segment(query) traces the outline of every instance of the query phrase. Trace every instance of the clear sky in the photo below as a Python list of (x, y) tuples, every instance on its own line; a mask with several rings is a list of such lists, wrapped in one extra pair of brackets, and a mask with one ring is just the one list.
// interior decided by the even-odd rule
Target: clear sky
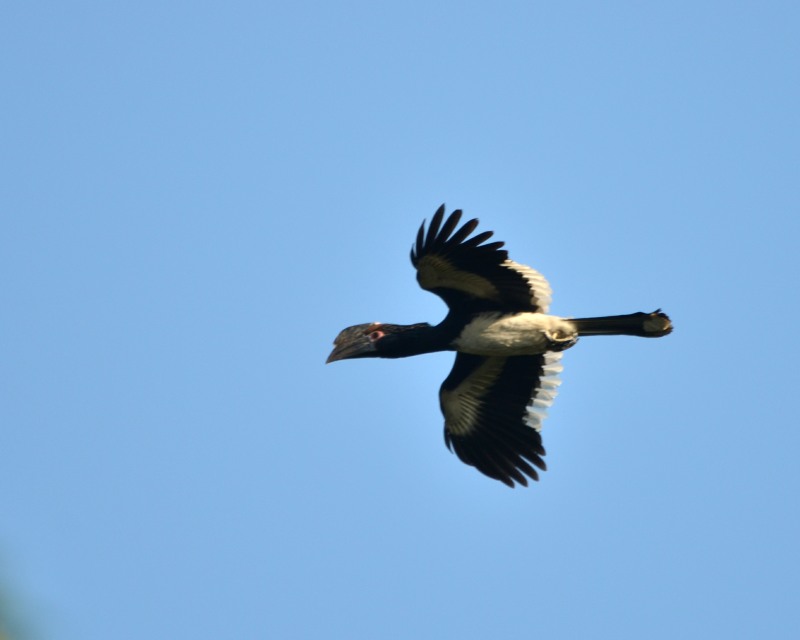
[[(8, 2), (0, 21), (0, 163), (0, 621), (11, 638), (86, 640), (161, 638), (800, 638), (798, 359), (800, 197), (800, 6), (796, 2), (547, 3), (197, 2)], [(346, 325), (367, 322), (439, 322), (446, 310), (440, 299), (418, 288), (407, 256), (418, 227), (443, 202), (462, 209), (506, 243), (513, 259), (542, 270), (554, 287), (553, 313), (578, 316), (665, 309), (677, 328), (665, 339), (586, 338), (564, 356), (563, 386), (543, 430), (549, 469), (534, 487), (511, 490), (460, 463), (444, 446), (437, 390), (453, 363), (451, 354), (323, 365), (334, 337)]]

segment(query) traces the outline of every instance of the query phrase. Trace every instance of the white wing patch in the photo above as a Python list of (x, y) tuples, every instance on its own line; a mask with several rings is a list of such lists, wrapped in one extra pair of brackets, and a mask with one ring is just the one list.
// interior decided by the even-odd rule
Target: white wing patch
[(516, 272), (522, 276), (528, 284), (531, 296), (532, 303), (537, 306), (539, 311), (543, 313), (547, 313), (552, 297), (552, 290), (547, 280), (542, 274), (530, 267), (515, 262), (511, 260), (505, 260), (501, 265)]
[(457, 269), (445, 258), (433, 255), (421, 257), (417, 265), (417, 276), (420, 286), (425, 289), (447, 288), (463, 292), (473, 296), (489, 299), (497, 299), (498, 295), (497, 289), (491, 281), (479, 275)]
[(457, 436), (465, 436), (473, 431), (478, 421), (478, 413), (481, 407), (483, 398), (489, 389), (496, 381), (501, 371), (506, 359), (501, 357), (488, 358), (454, 389), (450, 390), (442, 390), (440, 395), (442, 411), (445, 417), (445, 425), (449, 432)]
[(551, 406), (561, 382), (559, 375), (563, 368), (561, 362), (562, 352), (549, 352), (544, 355), (544, 364), (538, 388), (534, 392), (528, 405), (525, 420), (526, 424), (537, 431), (541, 431), (543, 421), (547, 414), (547, 409)]
[[(447, 430), (455, 436), (465, 436), (473, 432), (478, 422), (478, 415), (487, 392), (496, 381), (507, 359), (502, 357), (489, 357), (453, 390), (441, 390), (440, 400)], [(561, 382), (558, 374), (564, 369), (560, 362), (562, 352), (549, 352), (544, 355), (544, 362), (538, 386), (534, 391), (528, 403), (524, 421), (528, 427), (541, 431), (543, 421), (547, 414), (547, 409), (551, 406)]]

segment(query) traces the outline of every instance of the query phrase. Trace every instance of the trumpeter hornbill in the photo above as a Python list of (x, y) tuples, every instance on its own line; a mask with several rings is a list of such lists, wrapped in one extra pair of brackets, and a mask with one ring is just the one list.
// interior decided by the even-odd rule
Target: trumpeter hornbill
[(558, 391), (561, 353), (574, 345), (580, 336), (604, 335), (665, 336), (673, 330), (669, 317), (660, 311), (604, 317), (570, 319), (547, 314), (552, 292), (546, 279), (532, 268), (510, 261), (503, 242), (485, 242), (494, 234), (489, 230), (470, 237), (479, 222), (474, 218), (457, 229), (462, 212), (456, 209), (445, 221), (443, 204), (432, 218), (426, 234), (424, 221), (410, 253), (420, 287), (441, 296), (450, 311), (440, 324), (395, 325), (376, 322), (347, 327), (337, 337), (327, 362), (364, 357), (396, 358), (441, 351), (456, 351), (455, 364), (440, 389), (440, 404), (445, 420), (444, 436), (446, 444), (463, 461), (487, 475), (514, 488), (514, 482), (527, 486), (527, 477), (538, 481), (537, 468), (546, 469), (540, 431), (545, 413)]

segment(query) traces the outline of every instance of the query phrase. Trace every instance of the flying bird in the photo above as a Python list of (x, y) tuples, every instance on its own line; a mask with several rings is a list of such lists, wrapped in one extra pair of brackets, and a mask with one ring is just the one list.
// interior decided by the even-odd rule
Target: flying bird
[(471, 219), (459, 227), (462, 211), (456, 209), (445, 219), (444, 204), (435, 213), (427, 229), (421, 224), (410, 255), (420, 287), (441, 297), (450, 309), (443, 321), (436, 325), (425, 323), (399, 325), (377, 322), (355, 325), (341, 331), (326, 362), (367, 357), (396, 358), (443, 351), (456, 351), (454, 366), (440, 388), (439, 398), (444, 420), (444, 443), (465, 463), (511, 487), (539, 479), (538, 470), (546, 470), (540, 431), (545, 414), (558, 391), (562, 352), (575, 344), (580, 336), (625, 335), (654, 338), (667, 335), (673, 330), (669, 317), (660, 311), (613, 316), (573, 319), (547, 314), (552, 292), (547, 280), (533, 268), (511, 261), (502, 241), (486, 242), (494, 235), (490, 230), (473, 235), (479, 220)]

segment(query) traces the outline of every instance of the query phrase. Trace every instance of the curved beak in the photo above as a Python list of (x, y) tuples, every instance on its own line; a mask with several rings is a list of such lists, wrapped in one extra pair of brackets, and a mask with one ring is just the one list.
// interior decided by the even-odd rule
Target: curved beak
[(362, 357), (367, 357), (375, 354), (376, 350), (374, 345), (364, 333), (362, 327), (352, 327), (342, 331), (337, 337), (334, 342), (334, 348), (326, 360), (326, 364), (340, 360)]

